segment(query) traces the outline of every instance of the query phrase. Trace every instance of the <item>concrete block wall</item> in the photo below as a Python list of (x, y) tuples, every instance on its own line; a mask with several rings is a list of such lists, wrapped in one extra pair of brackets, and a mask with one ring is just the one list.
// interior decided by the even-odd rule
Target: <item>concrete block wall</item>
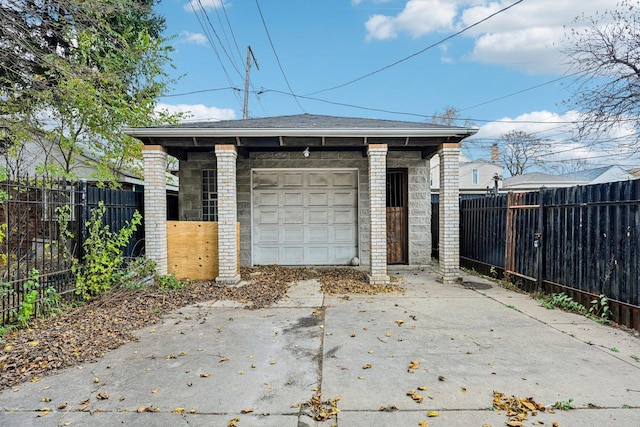
[[(290, 152), (251, 152), (249, 158), (238, 156), (236, 164), (237, 180), (237, 219), (240, 223), (240, 258), (242, 266), (250, 266), (252, 262), (251, 255), (251, 169), (286, 168), (344, 168), (357, 169), (359, 179), (358, 206), (358, 241), (360, 262), (364, 265), (369, 265), (370, 253), (369, 171), (368, 158), (361, 152), (315, 152), (312, 148), (310, 158), (303, 158), (302, 150)], [(428, 161), (422, 159), (419, 152), (388, 152), (387, 167), (408, 167), (409, 191), (409, 263), (413, 265), (429, 263), (431, 251), (429, 170)], [(187, 160), (180, 161), (180, 220), (201, 220), (202, 210), (201, 169), (217, 169), (215, 153), (189, 153)]]
[(215, 153), (213, 151), (208, 153), (189, 153), (186, 160), (181, 160), (179, 166), (179, 178), (180, 186), (178, 198), (179, 200), (179, 220), (184, 221), (202, 221), (202, 169), (217, 169)]

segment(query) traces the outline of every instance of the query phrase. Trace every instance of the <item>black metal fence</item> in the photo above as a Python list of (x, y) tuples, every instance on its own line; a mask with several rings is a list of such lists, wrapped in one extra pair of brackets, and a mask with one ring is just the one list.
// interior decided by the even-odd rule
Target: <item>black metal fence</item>
[(503, 194), (479, 199), (461, 201), (460, 247), (461, 265), (488, 274), (505, 277), (517, 283), (527, 290), (540, 290), (548, 293), (565, 292), (579, 302), (588, 307), (595, 296), (603, 294), (608, 298), (613, 321), (640, 330), (640, 180), (634, 180), (570, 188), (542, 189), (537, 192)]
[[(86, 182), (74, 183), (63, 181), (48, 181), (26, 178), (19, 181), (0, 182), (0, 270), (0, 324), (8, 323), (14, 318), (16, 311), (24, 301), (25, 286), (37, 270), (39, 300), (45, 297), (47, 289), (54, 288), (60, 296), (71, 295), (75, 292), (75, 277), (71, 268), (73, 259), (82, 259), (82, 244), (86, 236), (86, 226), (91, 211), (101, 200), (106, 208), (104, 221), (111, 231), (117, 232), (132, 218), (135, 209), (142, 213), (143, 195), (139, 192), (89, 187)], [(144, 229), (139, 227), (125, 251), (125, 256), (138, 256), (144, 251)]]

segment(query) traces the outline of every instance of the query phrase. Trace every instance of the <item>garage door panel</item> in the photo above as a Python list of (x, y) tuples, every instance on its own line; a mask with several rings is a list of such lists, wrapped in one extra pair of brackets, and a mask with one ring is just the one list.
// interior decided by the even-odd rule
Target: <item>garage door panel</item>
[(328, 172), (308, 172), (308, 183), (309, 187), (327, 187), (329, 183)]
[(282, 258), (281, 263), (287, 265), (298, 265), (304, 263), (304, 246), (286, 246), (281, 248), (282, 254)]
[(261, 224), (272, 224), (277, 225), (279, 222), (279, 209), (271, 209), (267, 208), (267, 209), (262, 208), (262, 209), (256, 211), (254, 215), (254, 220)]
[(283, 237), (283, 243), (287, 244), (292, 243), (304, 243), (304, 227), (284, 227), (282, 235)]
[(329, 222), (329, 214), (327, 210), (326, 209), (324, 210), (310, 210), (308, 213), (309, 217), (308, 218), (308, 223), (311, 224), (328, 224)]
[(355, 221), (356, 212), (352, 209), (342, 209), (338, 210), (333, 210), (333, 216), (332, 220), (333, 224), (353, 224)]
[(356, 235), (356, 228), (351, 226), (352, 227), (336, 227), (332, 228), (332, 242), (340, 243), (344, 243), (351, 242), (355, 239)]
[(310, 206), (329, 206), (329, 194), (325, 191), (319, 192), (321, 191), (312, 191), (307, 193), (308, 198), (307, 205)]
[(333, 206), (355, 206), (356, 202), (356, 191), (334, 191), (333, 196)]
[(299, 192), (286, 191), (285, 193), (284, 191), (283, 204), (285, 206), (304, 206), (304, 200), (303, 193)]
[(255, 264), (306, 265), (323, 265), (346, 264), (357, 254), (357, 205), (358, 201), (357, 180), (357, 171), (304, 170), (286, 171), (255, 171), (251, 172), (254, 189), (252, 193), (253, 225), (253, 259)]
[(312, 243), (329, 243), (329, 231), (327, 227), (309, 227), (307, 230), (307, 235), (305, 241)]
[(338, 260), (340, 264), (346, 264), (350, 263), (350, 262), (353, 257), (353, 247), (349, 245), (347, 246), (333, 246), (334, 252), (333, 257)]
[(324, 245), (315, 245), (306, 247), (305, 255), (308, 261), (308, 263), (312, 265), (317, 264), (321, 265), (330, 263), (330, 248)]
[(262, 172), (259, 174), (254, 174), (253, 181), (253, 187), (254, 189), (274, 187), (279, 187), (279, 182), (280, 174), (277, 172)]
[(284, 213), (283, 217), (281, 221), (282, 224), (304, 224), (304, 211), (302, 208), (296, 209), (292, 209), (288, 208), (283, 210), (283, 214)]
[(280, 227), (271, 227), (265, 226), (261, 227), (259, 231), (255, 233), (255, 237), (256, 243), (265, 244), (263, 243), (272, 244), (277, 244), (279, 241)]
[(357, 171), (345, 171), (343, 172), (333, 172), (333, 187), (344, 187), (357, 188)]
[(304, 184), (304, 176), (303, 172), (283, 172), (283, 183), (284, 187), (302, 187)]
[(279, 246), (267, 246), (266, 245), (262, 246), (254, 247), (254, 253), (256, 258), (261, 260), (261, 264), (280, 264), (279, 250)]
[(279, 195), (280, 196), (279, 192), (273, 191), (260, 191), (254, 193), (254, 202), (258, 205), (262, 207), (268, 206), (277, 207), (280, 205)]

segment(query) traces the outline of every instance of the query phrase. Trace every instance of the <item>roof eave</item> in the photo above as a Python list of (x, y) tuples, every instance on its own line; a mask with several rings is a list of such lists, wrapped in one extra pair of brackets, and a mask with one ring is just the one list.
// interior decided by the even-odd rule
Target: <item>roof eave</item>
[(421, 137), (455, 137), (464, 138), (475, 134), (479, 129), (457, 127), (456, 128), (436, 129), (396, 128), (338, 128), (334, 129), (300, 128), (260, 128), (256, 129), (250, 128), (123, 128), (122, 131), (127, 135), (138, 138), (171, 137), (273, 137), (283, 136), (304, 137)]

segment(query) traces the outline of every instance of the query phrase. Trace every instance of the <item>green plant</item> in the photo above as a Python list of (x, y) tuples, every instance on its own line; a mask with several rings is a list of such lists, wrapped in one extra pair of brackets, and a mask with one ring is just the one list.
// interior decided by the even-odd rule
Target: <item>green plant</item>
[(26, 327), (29, 321), (34, 314), (38, 297), (38, 289), (40, 288), (39, 279), (39, 274), (38, 270), (34, 269), (29, 272), (30, 277), (24, 284), (24, 289), (23, 300), (17, 312), (16, 318), (21, 327)]
[(179, 289), (184, 287), (184, 282), (180, 281), (181, 280), (176, 279), (175, 273), (171, 273), (173, 274), (167, 275), (159, 276), (157, 280), (159, 287), (164, 290), (172, 290)]
[(631, 354), (630, 357), (637, 362), (640, 362), (640, 356), (639, 356), (635, 354)]
[(105, 226), (103, 221), (106, 209), (101, 201), (98, 206), (92, 210), (87, 226), (87, 237), (83, 245), (84, 252), (83, 265), (75, 264), (72, 269), (76, 275), (76, 293), (86, 300), (105, 291), (110, 290), (121, 276), (118, 272), (123, 264), (123, 249), (129, 242), (137, 227), (141, 222), (141, 215), (135, 211), (132, 220), (117, 232), (110, 231), (109, 226)]
[(588, 311), (589, 317), (590, 317), (599, 322), (605, 322), (609, 319), (611, 312), (608, 303), (608, 298), (604, 294), (600, 294), (597, 298), (591, 301), (591, 305)]
[(558, 401), (554, 403), (553, 407), (560, 410), (570, 410), (575, 408), (572, 406), (573, 398), (569, 398), (568, 400), (564, 401)]
[(583, 305), (577, 302), (571, 297), (563, 292), (558, 294), (556, 293), (552, 294), (550, 298), (540, 301), (541, 305), (548, 309), (560, 308), (564, 310), (576, 312), (582, 314), (587, 314), (587, 309)]
[(61, 313), (60, 305), (61, 297), (57, 290), (52, 286), (48, 286), (45, 290), (42, 298), (40, 302), (39, 307), (42, 313), (46, 315), (55, 314)]
[(610, 347), (610, 351), (615, 352), (620, 352), (620, 350), (618, 348), (614, 347)]

